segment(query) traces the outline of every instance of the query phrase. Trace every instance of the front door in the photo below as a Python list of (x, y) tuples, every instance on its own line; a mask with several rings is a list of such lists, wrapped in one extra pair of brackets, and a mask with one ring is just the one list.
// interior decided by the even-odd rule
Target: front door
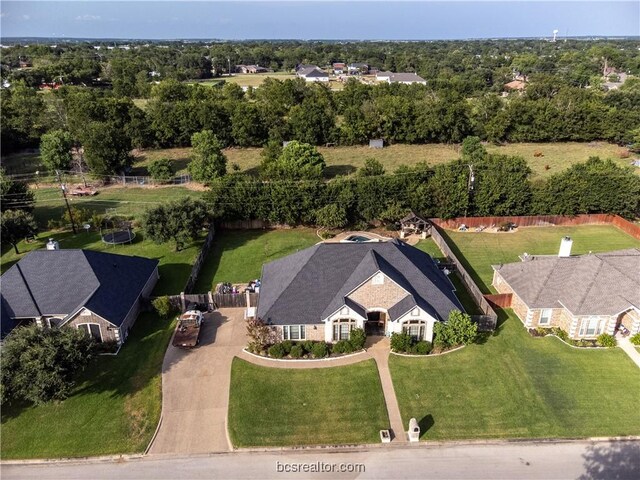
[(383, 312), (367, 312), (367, 321), (365, 325), (365, 331), (368, 336), (384, 336), (385, 332), (385, 326), (386, 314)]

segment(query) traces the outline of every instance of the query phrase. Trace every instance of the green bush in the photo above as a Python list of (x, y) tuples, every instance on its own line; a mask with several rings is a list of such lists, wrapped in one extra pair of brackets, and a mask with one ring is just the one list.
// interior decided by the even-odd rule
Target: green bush
[(350, 353), (354, 350), (350, 342), (346, 340), (340, 340), (334, 344), (332, 349), (333, 353), (340, 354), (345, 354)]
[(174, 176), (175, 172), (174, 173), (173, 162), (167, 158), (162, 158), (153, 161), (148, 167), (148, 171), (150, 175), (153, 179), (157, 181), (164, 182), (171, 180)]
[(610, 347), (614, 347), (618, 344), (616, 340), (612, 335), (605, 333), (598, 335), (596, 342), (598, 346), (610, 348)]
[(420, 341), (411, 347), (411, 353), (421, 355), (426, 355), (430, 353), (432, 349), (432, 345), (430, 342), (424, 341)]
[(324, 342), (317, 342), (313, 344), (312, 350), (311, 352), (314, 358), (322, 358), (327, 356), (328, 354), (328, 347), (326, 343)]
[(549, 332), (548, 328), (542, 327), (537, 327), (536, 326), (535, 331), (538, 336), (546, 336)]
[(285, 355), (284, 347), (283, 347), (282, 343), (277, 343), (268, 348), (268, 352), (271, 357), (277, 358), (279, 359), (284, 357)]
[(630, 342), (634, 345), (636, 345), (640, 346), (640, 333), (638, 333), (630, 337)]
[(559, 327), (553, 327), (550, 332), (566, 342), (568, 339), (568, 333)]
[(289, 354), (292, 358), (297, 359), (302, 357), (304, 352), (302, 346), (298, 344), (297, 344), (291, 347)]
[(305, 353), (307, 353), (311, 354), (313, 349), (314, 342), (310, 340), (307, 340), (301, 343), (303, 350), (304, 348)]
[(291, 340), (286, 340), (280, 343), (281, 344), (285, 355), (288, 355), (290, 352), (294, 344), (293, 343)]
[(364, 348), (366, 340), (366, 334), (363, 328), (354, 328), (350, 333), (350, 337), (349, 341), (354, 351), (362, 350)]
[(390, 345), (392, 350), (396, 352), (403, 353), (410, 352), (412, 344), (412, 337), (406, 331), (401, 333), (393, 333), (391, 336)]
[(165, 318), (169, 317), (174, 310), (175, 310), (170, 301), (168, 296), (162, 296), (155, 298), (152, 302), (152, 304), (157, 313), (162, 317)]

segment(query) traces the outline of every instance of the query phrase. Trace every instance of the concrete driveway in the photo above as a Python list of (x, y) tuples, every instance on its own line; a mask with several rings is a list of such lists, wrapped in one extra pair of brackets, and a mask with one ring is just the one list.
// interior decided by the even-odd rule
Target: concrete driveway
[(217, 310), (205, 316), (199, 347), (192, 350), (184, 350), (169, 346), (163, 362), (162, 381), (162, 415), (160, 427), (149, 451), (150, 454), (187, 454), (230, 451), (231, 447), (227, 436), (226, 423), (229, 395), (231, 364), (233, 357), (241, 352), (246, 343), (246, 329), (241, 308)]

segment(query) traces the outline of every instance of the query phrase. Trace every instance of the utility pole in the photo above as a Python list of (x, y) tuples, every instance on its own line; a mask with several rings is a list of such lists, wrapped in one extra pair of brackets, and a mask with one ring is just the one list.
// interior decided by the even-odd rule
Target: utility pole
[(66, 189), (65, 185), (62, 182), (59, 170), (56, 170), (56, 174), (63, 196), (68, 212), (70, 220), (72, 225), (72, 229), (74, 234), (77, 234), (76, 226), (75, 223), (69, 203), (67, 198)]
[(226, 59), (228, 60), (228, 75), (231, 76), (230, 60), (230, 58)]

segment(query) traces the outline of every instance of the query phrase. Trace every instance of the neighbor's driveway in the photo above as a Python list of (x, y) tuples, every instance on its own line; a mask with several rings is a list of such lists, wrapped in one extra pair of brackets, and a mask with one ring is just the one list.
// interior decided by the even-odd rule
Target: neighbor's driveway
[(199, 347), (192, 350), (184, 350), (169, 346), (164, 358), (162, 374), (162, 417), (159, 429), (150, 449), (149, 454), (187, 454), (231, 451), (227, 435), (226, 424), (229, 396), (231, 365), (234, 356), (241, 352), (246, 343), (246, 329), (241, 308), (220, 309), (220, 310), (206, 315)]

